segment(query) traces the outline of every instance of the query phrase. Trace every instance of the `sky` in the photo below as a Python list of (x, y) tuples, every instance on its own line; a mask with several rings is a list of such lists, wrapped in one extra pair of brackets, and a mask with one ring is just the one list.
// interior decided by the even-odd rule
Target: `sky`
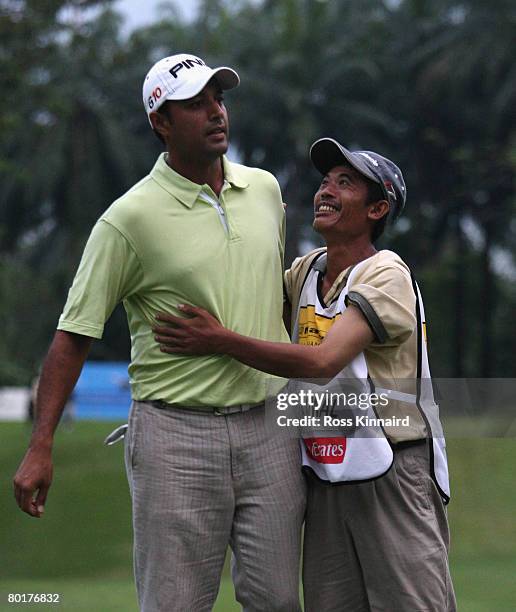
[(177, 7), (184, 18), (190, 19), (194, 16), (200, 0), (116, 0), (113, 7), (125, 17), (124, 31), (130, 31), (140, 27), (148, 25), (158, 20), (159, 5), (166, 4), (171, 4)]

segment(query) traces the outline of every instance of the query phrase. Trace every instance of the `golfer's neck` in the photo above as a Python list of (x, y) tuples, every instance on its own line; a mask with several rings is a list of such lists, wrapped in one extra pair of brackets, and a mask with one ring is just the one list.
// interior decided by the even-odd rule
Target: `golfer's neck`
[(224, 181), (222, 158), (220, 156), (210, 160), (192, 159), (182, 159), (173, 152), (168, 151), (166, 160), (168, 165), (176, 172), (194, 183), (201, 185), (206, 184), (210, 186), (217, 196), (220, 194)]

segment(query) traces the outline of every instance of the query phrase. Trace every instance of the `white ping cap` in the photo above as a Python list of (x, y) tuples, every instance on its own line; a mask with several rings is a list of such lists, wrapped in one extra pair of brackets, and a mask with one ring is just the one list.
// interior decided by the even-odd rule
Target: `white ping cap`
[(240, 80), (238, 74), (232, 69), (228, 67), (209, 68), (203, 60), (191, 54), (177, 54), (161, 59), (151, 68), (144, 79), (143, 88), (143, 101), (147, 115), (157, 110), (166, 100), (185, 100), (196, 96), (215, 75), (220, 86), (224, 91), (238, 86)]

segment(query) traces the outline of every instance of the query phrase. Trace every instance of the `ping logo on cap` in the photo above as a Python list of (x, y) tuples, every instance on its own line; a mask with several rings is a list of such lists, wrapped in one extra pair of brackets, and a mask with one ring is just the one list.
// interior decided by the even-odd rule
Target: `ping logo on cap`
[(178, 63), (169, 70), (170, 74), (175, 78), (178, 78), (177, 74), (180, 70), (184, 68), (189, 69), (196, 67), (196, 65), (201, 66), (205, 66), (205, 64), (200, 58), (196, 58), (192, 57), (192, 58), (187, 59)]
[(218, 86), (223, 90), (232, 89), (239, 84), (238, 74), (232, 69), (228, 67), (211, 68), (200, 58), (190, 53), (181, 53), (163, 58), (154, 64), (145, 77), (142, 90), (142, 97), (149, 122), (152, 127), (151, 113), (159, 109), (164, 102), (170, 100), (187, 100), (199, 94), (212, 78), (216, 77)]

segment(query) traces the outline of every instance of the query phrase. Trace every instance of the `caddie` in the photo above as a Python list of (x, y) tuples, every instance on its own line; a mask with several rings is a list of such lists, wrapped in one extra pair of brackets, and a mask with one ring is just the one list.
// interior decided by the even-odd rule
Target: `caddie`
[(296, 260), (285, 275), (285, 288), (292, 311), (292, 341), (296, 344), (272, 343), (243, 336), (222, 327), (214, 317), (201, 308), (184, 305), (182, 317), (160, 313), (162, 323), (156, 331), (163, 351), (176, 354), (224, 354), (264, 372), (290, 378), (345, 380), (361, 391), (369, 389), (385, 395), (388, 401), (369, 412), (385, 425), (354, 428), (351, 435), (326, 431), (302, 441), (303, 462), (309, 483), (305, 529), (303, 577), (306, 612), (363, 612), (375, 610), (410, 612), (417, 610), (452, 611), (456, 608), (448, 561), (449, 534), (445, 505), (449, 499), (448, 471), (444, 439), (431, 389), (426, 343), (426, 323), (420, 291), (405, 262), (393, 251), (376, 249), (374, 244), (387, 224), (397, 219), (406, 202), (406, 187), (401, 171), (393, 162), (372, 151), (350, 151), (330, 137), (316, 141), (310, 149), (311, 160), (323, 178), (314, 200), (314, 229), (325, 238), (326, 246)]
[(298, 612), (301, 527), (305, 510), (306, 486), (300, 470), (301, 457), (297, 440), (287, 441), (266, 431), (264, 418), (265, 374), (222, 355), (193, 357), (163, 354), (155, 342), (152, 329), (157, 311), (179, 312), (176, 305), (185, 301), (197, 303), (215, 313), (228, 328), (272, 342), (289, 341), (282, 319), (283, 291), (284, 213), (279, 185), (270, 173), (231, 162), (227, 159), (229, 125), (223, 92), (237, 86), (240, 78), (231, 67), (211, 68), (192, 54), (177, 54), (160, 60), (150, 70), (143, 83), (143, 101), (150, 125), (166, 147), (149, 174), (109, 207), (93, 228), (42, 371), (37, 401), (37, 417), (29, 448), (14, 478), (15, 496), (22, 511), (41, 518), (52, 476), (51, 454), (54, 432), (65, 402), (76, 382), (93, 339), (102, 337), (104, 325), (117, 303), (124, 303), (131, 335), (130, 383), (133, 400), (126, 439), (126, 468), (132, 497), (135, 577), (142, 612), (210, 612), (215, 602), (228, 544), (234, 552), (233, 580), (237, 599), (248, 612)]

